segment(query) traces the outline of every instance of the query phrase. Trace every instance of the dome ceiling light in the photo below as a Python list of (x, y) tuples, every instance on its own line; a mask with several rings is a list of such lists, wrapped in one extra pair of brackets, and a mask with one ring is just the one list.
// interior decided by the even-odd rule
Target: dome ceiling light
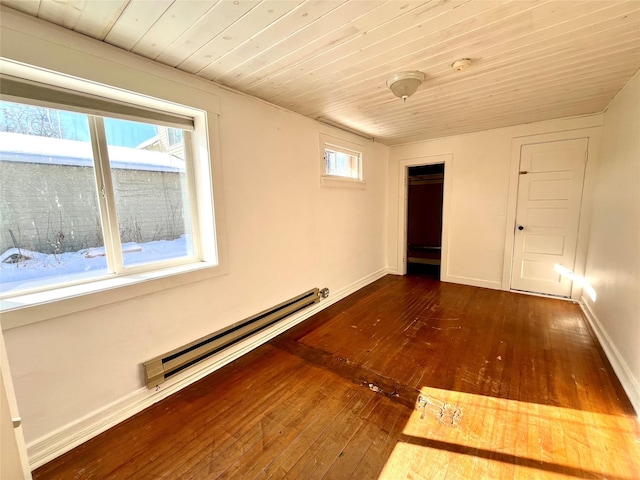
[(388, 79), (387, 85), (395, 96), (402, 98), (404, 103), (408, 97), (414, 94), (425, 79), (425, 74), (419, 71), (407, 71), (405, 72), (397, 73)]

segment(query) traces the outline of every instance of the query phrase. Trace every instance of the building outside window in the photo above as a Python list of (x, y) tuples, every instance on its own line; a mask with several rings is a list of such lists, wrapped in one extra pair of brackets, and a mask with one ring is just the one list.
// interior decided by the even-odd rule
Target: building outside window
[(133, 114), (109, 116), (100, 110), (91, 115), (79, 110), (87, 109), (43, 106), (41, 102), (11, 96), (11, 101), (0, 101), (0, 269), (0, 297), (54, 288), (111, 276), (124, 275), (180, 264), (200, 261), (194, 182), (190, 154), (190, 130), (187, 124), (174, 126), (163, 117), (157, 121), (145, 111), (142, 119)]

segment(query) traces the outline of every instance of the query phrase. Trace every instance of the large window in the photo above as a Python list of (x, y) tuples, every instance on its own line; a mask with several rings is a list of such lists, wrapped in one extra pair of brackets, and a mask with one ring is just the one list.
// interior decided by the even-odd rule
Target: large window
[[(200, 261), (195, 188), (190, 144), (193, 119), (90, 97), (77, 96), (72, 92), (49, 91), (41, 87), (2, 82), (15, 90), (0, 102), (0, 268), (0, 298), (111, 277), (132, 274)], [(15, 95), (15, 91), (31, 93), (23, 97)]]

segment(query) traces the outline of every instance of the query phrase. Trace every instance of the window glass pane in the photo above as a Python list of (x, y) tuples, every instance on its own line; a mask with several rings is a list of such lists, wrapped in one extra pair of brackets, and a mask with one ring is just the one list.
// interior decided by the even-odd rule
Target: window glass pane
[(185, 148), (182, 131), (167, 127), (135, 122), (104, 118), (107, 141), (123, 257), (124, 267), (163, 260), (180, 258), (194, 255), (191, 227)]
[(169, 146), (171, 146), (182, 143), (183, 141), (183, 134), (182, 130), (177, 129), (173, 128), (169, 128), (168, 131), (168, 136)]
[(326, 149), (325, 152), (326, 174), (358, 179), (359, 177), (359, 165), (360, 157), (354, 154), (350, 154), (343, 152)]
[(104, 252), (103, 231), (100, 218), (87, 115), (59, 110), (1, 101), (0, 110), (0, 294), (26, 289), (40, 288), (59, 283), (75, 281), (108, 273)]

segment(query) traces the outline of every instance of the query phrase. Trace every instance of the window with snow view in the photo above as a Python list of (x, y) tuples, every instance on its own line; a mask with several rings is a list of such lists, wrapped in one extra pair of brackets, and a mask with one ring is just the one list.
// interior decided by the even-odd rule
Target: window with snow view
[(87, 108), (38, 106), (47, 103), (28, 100), (0, 102), (0, 268), (0, 298), (121, 275), (141, 272), (199, 261), (199, 249), (195, 231), (196, 207), (190, 151), (190, 130), (187, 119), (179, 118), (175, 121), (170, 115), (155, 115), (154, 111), (126, 111), (126, 115), (110, 115), (109, 108), (116, 112), (118, 105), (86, 114)]

